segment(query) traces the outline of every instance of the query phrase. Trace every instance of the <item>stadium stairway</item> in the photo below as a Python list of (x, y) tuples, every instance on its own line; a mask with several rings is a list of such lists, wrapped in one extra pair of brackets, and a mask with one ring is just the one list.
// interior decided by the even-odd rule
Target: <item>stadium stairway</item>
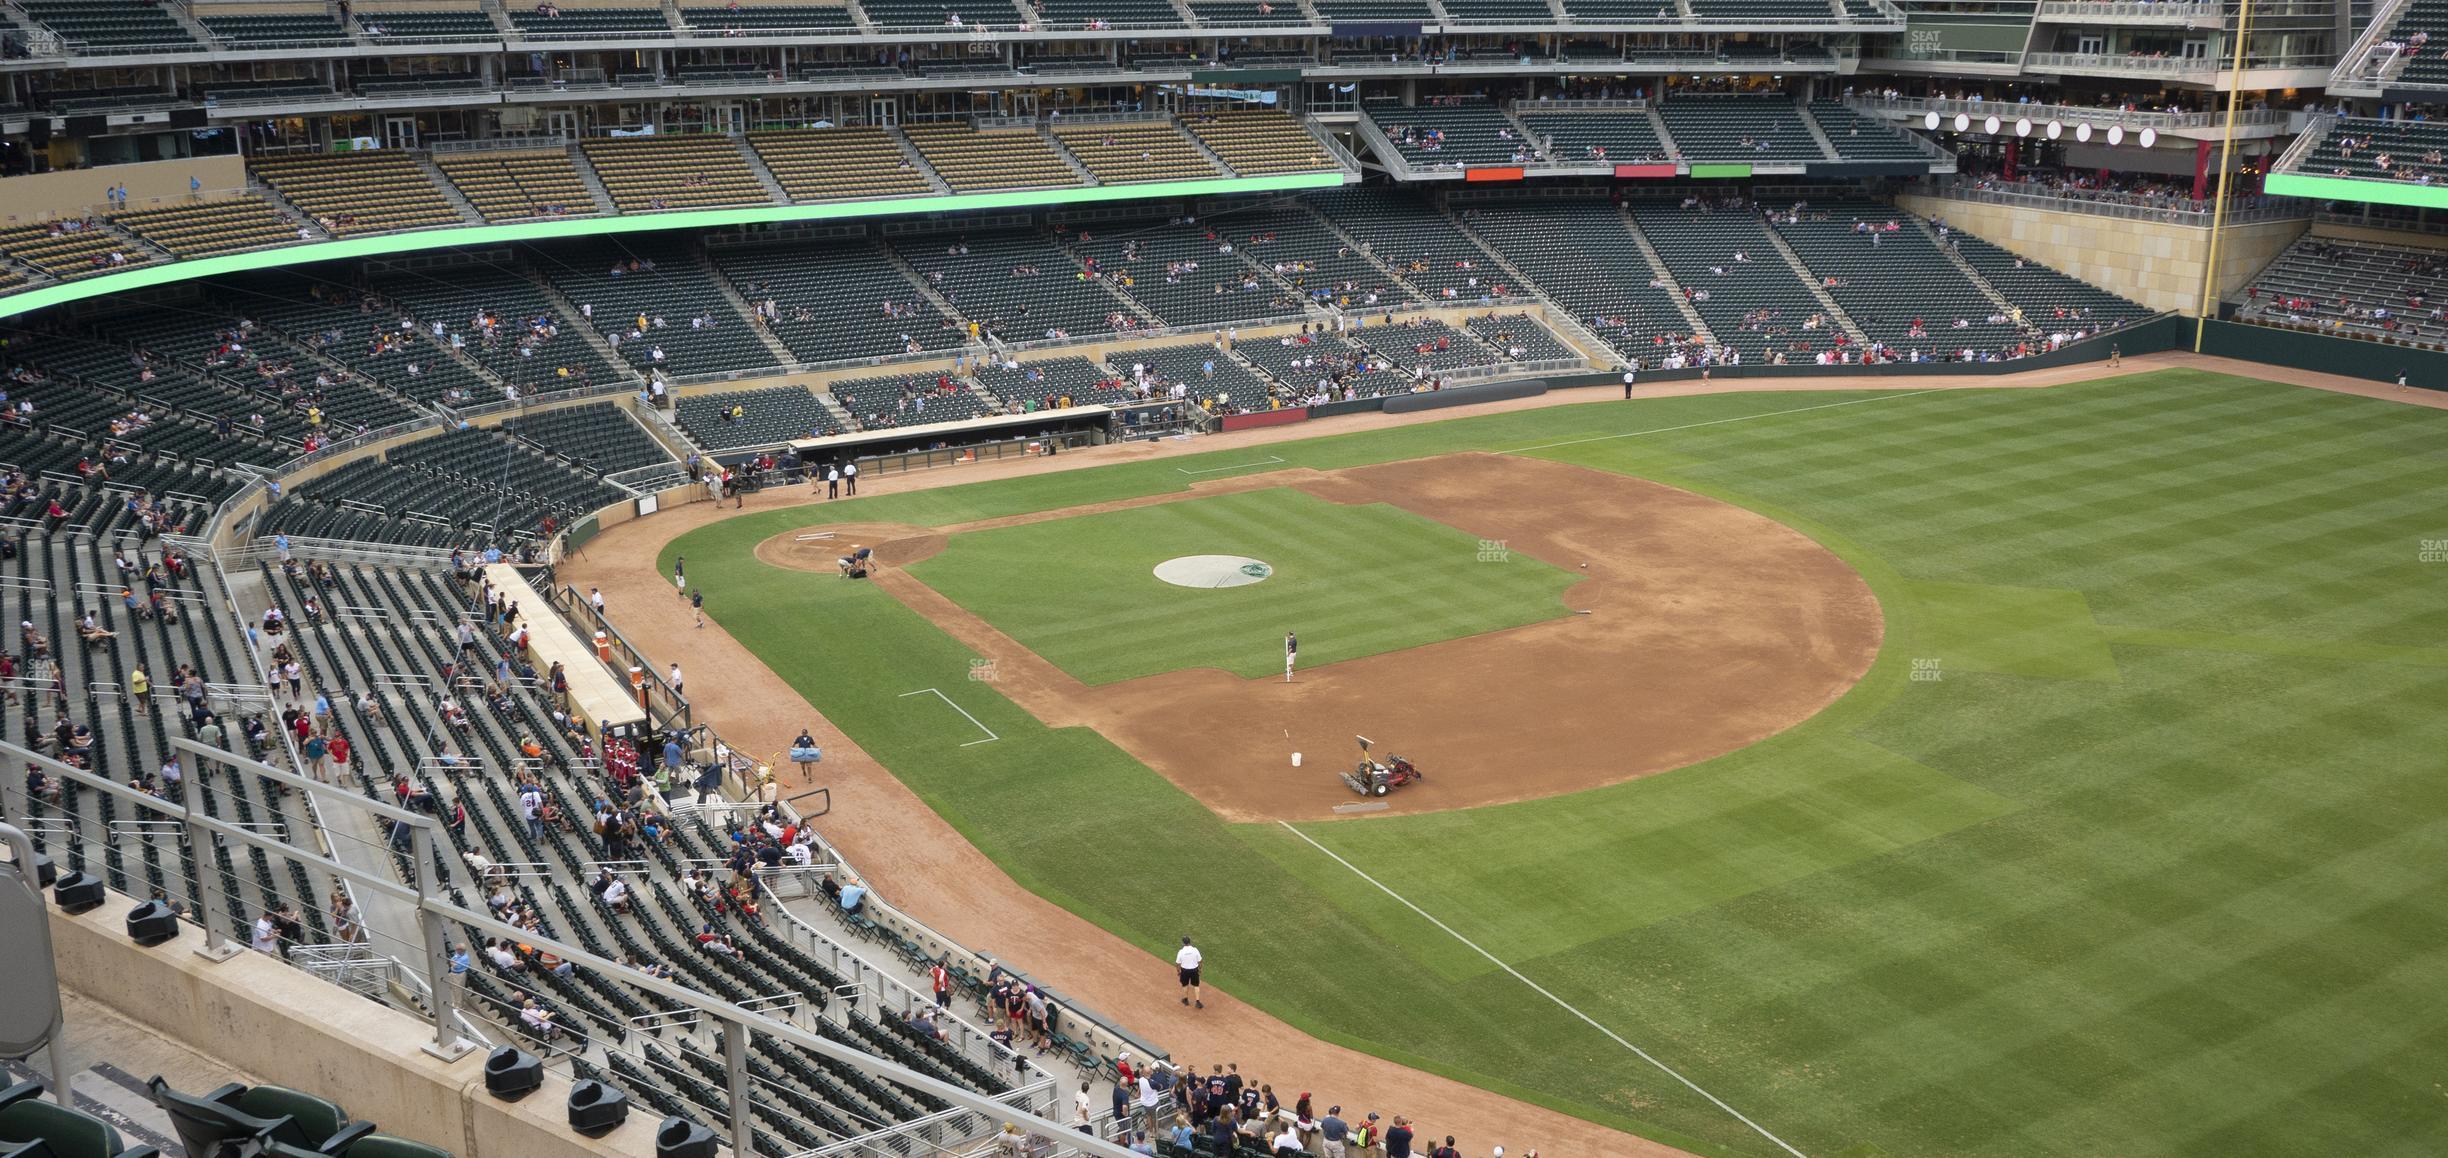
[(797, 359), (772, 331), (756, 317), (754, 308), (740, 294), (729, 278), (716, 265), (704, 246), (694, 246), (693, 259), (722, 297), (738, 316), (740, 322), (756, 335), (775, 360), (776, 368), (795, 364)]
[[(2002, 294), (1995, 285), (1940, 236), (1937, 230), (1930, 221), (1917, 215), (1906, 216), (1929, 242), (2002, 312), (2012, 316), (2017, 307)], [(2022, 327), (2028, 333), (2031, 328), (2028, 323)]]
[(1083, 161), (1058, 134), (1037, 130), (1051, 150), (1074, 174), (1081, 184), (1091, 186), (1103, 184)]
[(923, 176), (936, 195), (950, 195), (953, 191), (946, 179), (928, 163), (923, 154), (898, 127), (891, 127), (884, 130), (913, 170)]
[(1704, 319), (1685, 295), (1682, 287), (1672, 271), (1638, 224), (1626, 210), (1626, 224), (1637, 248), (1658, 276), (1663, 279), (1666, 288), (1692, 328), (1691, 332), (1713, 346), (1718, 341)]
[(566, 148), (571, 164), (594, 204), (597, 213), (607, 215), (617, 213), (617, 208), (608, 189), (582, 150), (573, 146)]
[(1834, 161), (1843, 159), (1836, 146), (1816, 117), (1811, 115), (1806, 104), (1797, 99), (1796, 107), (1802, 122), (1812, 140), (1816, 142), (1826, 159)]
[(1869, 339), (1853, 318), (1843, 310), (1818, 277), (1812, 273), (1776, 228), (1763, 228), (1760, 232), (1767, 238), (1771, 246), (1788, 265), (1817, 301), (1830, 320), (1836, 323), (1857, 348), (1867, 347)]
[(483, 214), (436, 164), (430, 153), (420, 152), (413, 155), (417, 166), (440, 193), (441, 197), (458, 212), (463, 222), (478, 225), (487, 223), (487, 219)]

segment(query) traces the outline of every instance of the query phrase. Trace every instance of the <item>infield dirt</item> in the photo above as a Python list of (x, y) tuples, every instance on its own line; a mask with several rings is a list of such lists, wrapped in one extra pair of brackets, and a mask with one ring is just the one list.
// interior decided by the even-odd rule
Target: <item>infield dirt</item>
[[(932, 529), (869, 524), (813, 525), (765, 540), (757, 556), (779, 565), (831, 571), (844, 543), (865, 542), (885, 562), (875, 581), (994, 665), (998, 689), (1050, 726), (1091, 726), (1231, 820), (1322, 820), (1358, 798), (1334, 774), (1357, 758), (1356, 733), (1416, 761), (1430, 777), (1385, 799), (1382, 814), (1473, 807), (1571, 792), (1696, 763), (1782, 732), (1835, 701), (1870, 668), (1883, 634), (1883, 616), (1866, 582), (1838, 557), (1799, 532), (1744, 509), (1645, 480), (1519, 456), (1472, 453), (1328, 472), (1292, 471), (1223, 481), (1172, 494)], [(1389, 503), (1485, 540), (1489, 567), (1531, 557), (1584, 577), (1562, 596), (1575, 615), (1300, 671), (1291, 682), (1199, 668), (1089, 687), (902, 569), (941, 550), (950, 534), (1287, 485), (1338, 504)], [(1401, 575), (1360, 575), (1354, 581), (1400, 584)], [(835, 538), (802, 542), (799, 536), (830, 531)]]

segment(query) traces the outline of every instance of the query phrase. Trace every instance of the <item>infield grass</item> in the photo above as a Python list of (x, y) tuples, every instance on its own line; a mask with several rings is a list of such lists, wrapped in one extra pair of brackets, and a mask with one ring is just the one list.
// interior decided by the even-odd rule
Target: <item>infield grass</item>
[[(1092, 685), (1188, 668), (1217, 668), (1250, 678), (1281, 672), (1283, 633), (1300, 632), (1302, 665), (1312, 667), (1530, 623), (1567, 614), (1559, 596), (1576, 578), (1530, 558), (1488, 567), (1475, 537), (1384, 503), (1344, 506), (1297, 490), (1278, 487), (952, 535), (942, 553), (908, 568), (914, 575), (1075, 677)], [(1264, 582), (1219, 589), (1186, 589), (1155, 578), (1153, 567), (1171, 558), (1197, 554), (1238, 555), (1262, 560), (1274, 570)]]
[[(2441, 1074), (2448, 1071), (2448, 745), (2448, 562), (2425, 562), (2448, 535), (2448, 414), (2193, 371), (2170, 371), (2049, 389), (1867, 395), (1734, 395), (1561, 407), (1269, 446), (1288, 466), (1326, 469), (1468, 449), (1513, 449), (1667, 482), (1749, 506), (1815, 536), (1864, 572), (1889, 616), (1887, 646), (1866, 680), (1815, 719), (1761, 744), (1693, 767), (1571, 796), (1457, 813), (1306, 824), (1300, 830), (1811, 1155), (2421, 1155), (2448, 1152)], [(752, 560), (753, 544), (805, 520), (796, 509), (715, 524), (677, 540), (711, 612), (1021, 882), (1160, 955), (1184, 931), (1200, 936), (1214, 982), (1322, 1036), (1699, 1150), (1767, 1154), (1775, 1148), (1277, 825), (1228, 825), (1092, 732), (1048, 729), (962, 672), (970, 653), (886, 595), (861, 584), (809, 584)], [(1245, 460), (1226, 452), (871, 499), (828, 515), (938, 524), (1182, 489), (1183, 469)], [(963, 750), (975, 731), (930, 698), (897, 694), (940, 685), (1006, 739)], [(1470, 1154), (1541, 1140), (1464, 1137)]]

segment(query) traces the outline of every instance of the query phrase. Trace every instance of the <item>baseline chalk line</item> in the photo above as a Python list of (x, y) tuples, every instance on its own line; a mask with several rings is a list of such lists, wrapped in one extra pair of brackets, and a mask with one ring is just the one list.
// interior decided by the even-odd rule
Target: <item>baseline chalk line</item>
[(1278, 821), (1282, 827), (1451, 936), (1545, 998), (1713, 1104), (1794, 1158), (1807, 1158), (1801, 1152), (1674, 1069), (1549, 991), (1488, 951), (1287, 822)]
[(1808, 406), (1763, 412), (1671, 426), (1559, 441), (1531, 446), (1499, 450), (1492, 453), (1516, 454), (1594, 442), (1681, 431), (1712, 426), (1923, 395), (1940, 392), (1946, 387), (1919, 390), (1857, 398)]
[(1217, 473), (1260, 466), (1284, 464), (1289, 461), (1278, 456), (1270, 456), (1264, 459), (1241, 464), (1194, 470), (1176, 467), (1177, 472), (1187, 475), (1199, 475), (1209, 473)]
[(938, 689), (932, 687), (900, 694), (900, 698), (932, 693), (987, 735), (985, 739), (966, 742), (959, 746), (967, 747), (998, 740), (999, 736)]

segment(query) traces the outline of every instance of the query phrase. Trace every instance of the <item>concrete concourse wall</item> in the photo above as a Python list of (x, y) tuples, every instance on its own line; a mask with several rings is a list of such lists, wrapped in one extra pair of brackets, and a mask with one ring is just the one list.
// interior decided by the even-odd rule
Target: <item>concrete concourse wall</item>
[(190, 193), (190, 177), (198, 181), (205, 196), (229, 197), (244, 191), (246, 184), (243, 159), (236, 154), (111, 165), (98, 169), (67, 170), (0, 179), (0, 224), (15, 226), (110, 211), (105, 190), (124, 184), (127, 189), (130, 208), (138, 210), (193, 203)]
[[(2158, 310), (2197, 313), (2211, 231), (2200, 227), (1910, 194), (1898, 195), (1898, 205), (1920, 216), (1945, 219), (1947, 223), (2015, 253)], [(2216, 294), (2220, 299), (2236, 292), (2308, 228), (2304, 220), (2228, 226), (2220, 248)]]
[(248, 951), (217, 965), (193, 952), (205, 942), (202, 930), (183, 923), (178, 940), (150, 948), (136, 947), (124, 933), (132, 898), (112, 892), (109, 903), (80, 915), (51, 910), (50, 923), (59, 975), (67, 987), (163, 1035), (269, 1082), (302, 1090), (339, 1102), (354, 1119), (376, 1122), (380, 1131), (443, 1147), (463, 1158), (630, 1158), (651, 1153), (659, 1115), (636, 1103), (623, 1127), (596, 1141), (570, 1131), (564, 1110), (571, 1083), (551, 1074), (542, 1088), (516, 1104), (497, 1101), (483, 1091), (483, 1050), (447, 1063), (422, 1051), (432, 1038), (431, 1023), (368, 1000), (263, 954)]

